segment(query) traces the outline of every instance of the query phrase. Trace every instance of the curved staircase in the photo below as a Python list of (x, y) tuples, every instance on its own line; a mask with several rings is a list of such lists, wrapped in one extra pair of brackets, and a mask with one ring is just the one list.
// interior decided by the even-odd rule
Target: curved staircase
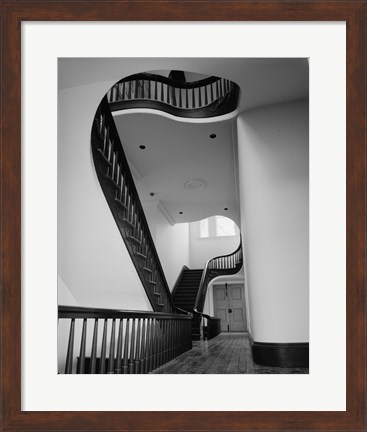
[[(175, 305), (181, 309), (185, 310), (191, 313), (194, 311), (195, 304), (201, 281), (203, 269), (197, 269), (191, 270), (186, 268), (182, 271), (180, 279), (173, 292), (173, 300)], [(196, 320), (192, 320), (192, 336), (193, 340), (200, 340), (200, 327)]]
[[(223, 115), (237, 108), (239, 89), (235, 83), (225, 79), (213, 77), (190, 83), (169, 78), (146, 74), (139, 74), (124, 79), (111, 88), (98, 107), (93, 123), (91, 135), (92, 156), (99, 183), (152, 307), (153, 311), (114, 310), (59, 306), (59, 319), (70, 321), (69, 334), (64, 369), (65, 373), (111, 373), (147, 373), (192, 348), (192, 339), (200, 339), (202, 318), (206, 319), (206, 337), (212, 337), (220, 332), (220, 320), (202, 313), (207, 289), (210, 280), (220, 274), (232, 274), (242, 268), (242, 255), (241, 244), (234, 254), (209, 260), (204, 270), (184, 268), (172, 294), (166, 280), (131, 173), (111, 111), (141, 107), (158, 109), (183, 117), (199, 118)], [(74, 350), (77, 324), (81, 330), (79, 342), (79, 356), (75, 357)], [(88, 322), (94, 322), (92, 343), (87, 342)]]

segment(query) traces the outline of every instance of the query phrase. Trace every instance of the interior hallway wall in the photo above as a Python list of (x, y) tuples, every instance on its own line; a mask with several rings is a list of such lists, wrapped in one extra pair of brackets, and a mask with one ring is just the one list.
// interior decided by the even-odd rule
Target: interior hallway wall
[(147, 220), (158, 255), (169, 286), (172, 291), (174, 285), (183, 266), (189, 266), (190, 262), (189, 237), (189, 223), (183, 223), (171, 225), (163, 215), (156, 202), (144, 202), (142, 203)]
[(238, 141), (241, 221), (246, 260), (246, 282), (253, 340), (260, 342), (308, 342), (309, 338), (309, 173), (308, 100), (303, 100), (295, 102), (275, 105), (243, 113), (238, 117)]
[(114, 220), (97, 179), (92, 160), (90, 139), (92, 122), (95, 112), (109, 84), (101, 83), (60, 90), (58, 94), (58, 273), (79, 306), (147, 310), (152, 309)]

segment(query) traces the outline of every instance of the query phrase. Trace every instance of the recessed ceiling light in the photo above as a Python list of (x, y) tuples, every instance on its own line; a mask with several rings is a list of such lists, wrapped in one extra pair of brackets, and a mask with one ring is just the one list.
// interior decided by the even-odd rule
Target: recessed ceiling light
[(210, 135), (211, 140), (212, 139), (215, 139), (216, 137), (216, 133), (215, 135), (214, 133)]
[(196, 178), (195, 179), (191, 179), (185, 182), (184, 184), (184, 188), (190, 190), (198, 190), (204, 188), (206, 185), (206, 181), (202, 179)]
[(140, 149), (144, 149), (147, 147), (144, 145), (140, 145), (139, 147)]

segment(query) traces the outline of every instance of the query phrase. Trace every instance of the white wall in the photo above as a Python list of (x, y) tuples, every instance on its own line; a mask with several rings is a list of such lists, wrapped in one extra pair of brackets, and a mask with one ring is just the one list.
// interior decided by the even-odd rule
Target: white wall
[(309, 338), (309, 233), (308, 102), (304, 100), (296, 102), (276, 105), (243, 113), (238, 117), (238, 134), (242, 233), (246, 252), (246, 274), (252, 334), (255, 341), (264, 342), (307, 342)]
[(200, 222), (192, 222), (189, 229), (190, 235), (190, 269), (202, 269), (208, 260), (221, 255), (225, 255), (234, 252), (239, 245), (240, 239), (240, 235), (234, 236), (200, 238), (199, 236)]
[(98, 182), (92, 162), (90, 143), (91, 126), (96, 109), (110, 83), (102, 83), (95, 85), (87, 85), (59, 91), (58, 98), (58, 273), (79, 306), (131, 309), (151, 310), (150, 304), (118, 230)]
[(171, 225), (163, 215), (158, 207), (156, 202), (145, 202), (143, 205), (144, 210), (155, 245), (169, 286), (172, 291), (174, 285), (183, 266), (189, 266), (190, 261), (189, 250), (189, 223)]

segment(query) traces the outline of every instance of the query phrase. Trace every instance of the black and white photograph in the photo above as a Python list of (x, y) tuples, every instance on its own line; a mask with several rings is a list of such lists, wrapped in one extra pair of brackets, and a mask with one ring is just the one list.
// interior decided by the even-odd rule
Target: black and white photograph
[(58, 58), (57, 185), (58, 374), (309, 374), (309, 58), (221, 58)]

